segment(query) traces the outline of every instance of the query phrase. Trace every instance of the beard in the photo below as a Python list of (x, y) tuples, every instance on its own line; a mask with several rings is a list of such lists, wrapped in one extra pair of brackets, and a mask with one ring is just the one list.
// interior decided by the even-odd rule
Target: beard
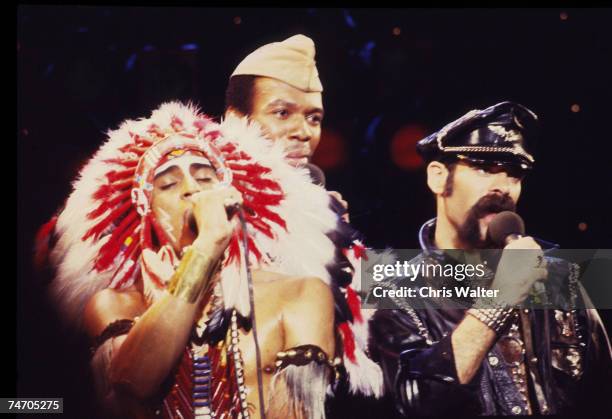
[(458, 235), (461, 241), (471, 249), (484, 249), (494, 246), (487, 235), (484, 239), (481, 237), (480, 220), (487, 215), (504, 211), (515, 211), (516, 205), (509, 195), (505, 194), (502, 195), (496, 193), (486, 195), (479, 199), (470, 209), (465, 220), (460, 226), (458, 230)]

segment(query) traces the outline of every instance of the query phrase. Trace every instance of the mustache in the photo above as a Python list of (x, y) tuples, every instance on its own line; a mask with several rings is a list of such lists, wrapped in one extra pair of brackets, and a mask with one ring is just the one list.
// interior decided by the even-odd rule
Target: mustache
[(516, 207), (515, 203), (508, 194), (501, 194), (495, 193), (486, 195), (477, 201), (468, 212), (465, 222), (459, 227), (458, 234), (462, 241), (472, 248), (486, 248), (489, 244), (486, 239), (482, 241), (480, 234), (479, 220), (489, 214), (494, 213), (498, 213), (507, 210), (515, 212)]
[(504, 211), (511, 211), (515, 212), (516, 208), (516, 204), (508, 194), (488, 194), (478, 200), (473, 206), (470, 211), (470, 215), (475, 218), (479, 219), (491, 213), (498, 213)]

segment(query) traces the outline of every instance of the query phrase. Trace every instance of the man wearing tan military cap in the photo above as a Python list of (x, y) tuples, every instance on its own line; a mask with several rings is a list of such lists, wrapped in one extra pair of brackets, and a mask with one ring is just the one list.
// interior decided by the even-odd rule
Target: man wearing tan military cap
[[(258, 48), (241, 61), (231, 75), (226, 92), (226, 115), (247, 116), (261, 125), (267, 137), (274, 141), (283, 143), (289, 163), (295, 166), (307, 166), (314, 178), (316, 174), (309, 163), (321, 139), (321, 125), (324, 113), (322, 99), (323, 88), (316, 66), (314, 41), (299, 33), (281, 42), (269, 43)], [(355, 394), (380, 397), (382, 375), (379, 367), (365, 356), (358, 362), (348, 361), (344, 363), (348, 370), (335, 392), (335, 400), (330, 407), (331, 417), (344, 417), (350, 404), (355, 402)], [(344, 289), (350, 289), (346, 294), (356, 295), (351, 286), (352, 278), (352, 263), (359, 263), (357, 253), (364, 246), (355, 239), (359, 234), (348, 225), (347, 204), (338, 192), (329, 191), (331, 206), (339, 216), (337, 229), (332, 238), (337, 249), (338, 266), (345, 266), (347, 270), (330, 272), (334, 282)], [(363, 325), (362, 313), (350, 313), (344, 301), (340, 301), (334, 320), (335, 324)], [(362, 343), (357, 343), (358, 351), (362, 351)], [(352, 396), (347, 395), (349, 386)]]
[[(240, 62), (230, 77), (225, 95), (226, 113), (234, 113), (240, 116), (248, 116), (261, 125), (268, 138), (284, 143), (289, 163), (295, 166), (302, 166), (309, 163), (321, 139), (321, 126), (324, 114), (322, 99), (323, 88), (316, 66), (314, 41), (300, 33), (280, 42), (269, 43), (255, 50)], [(337, 191), (329, 191), (339, 204), (339, 211), (344, 213), (343, 218), (348, 221), (348, 204)], [(310, 166), (311, 172), (318, 182), (323, 175), (317, 167)]]
[(283, 141), (289, 162), (294, 165), (304, 165), (310, 160), (320, 141), (323, 115), (322, 93), (323, 89), (316, 66), (314, 41), (300, 33), (280, 42), (269, 43), (257, 49), (240, 62), (230, 77), (226, 95), (226, 112), (233, 112), (241, 116), (247, 115), (261, 125), (268, 137), (275, 141)]

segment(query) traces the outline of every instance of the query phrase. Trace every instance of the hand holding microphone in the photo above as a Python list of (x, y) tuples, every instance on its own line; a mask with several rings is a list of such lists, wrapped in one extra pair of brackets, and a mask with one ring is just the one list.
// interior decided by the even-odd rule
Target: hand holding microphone
[(192, 215), (194, 221), (197, 228), (197, 237), (193, 244), (201, 250), (207, 252), (218, 257), (221, 255), (227, 246), (234, 230), (237, 222), (233, 215), (238, 212), (243, 202), (241, 193), (232, 186), (218, 187), (198, 192), (192, 195), (191, 199), (194, 204)]
[(546, 279), (547, 275), (546, 262), (541, 248), (532, 237), (524, 236), (525, 232), (523, 220), (516, 213), (509, 211), (499, 212), (489, 224), (488, 231), (489, 238), (495, 243), (503, 247), (504, 251), (497, 267), (496, 275), (491, 287), (499, 290), (498, 298), (510, 305), (517, 305), (522, 303), (528, 296), (532, 288), (536, 288), (538, 293), (543, 292), (540, 280)]

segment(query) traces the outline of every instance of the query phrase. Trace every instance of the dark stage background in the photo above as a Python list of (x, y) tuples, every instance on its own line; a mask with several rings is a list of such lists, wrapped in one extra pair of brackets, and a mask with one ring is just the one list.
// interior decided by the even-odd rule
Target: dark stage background
[(531, 234), (560, 244), (564, 248), (612, 248), (612, 203), (610, 142), (612, 51), (611, 10), (598, 9), (493, 10), (489, 9), (287, 9), (37, 6), (17, 7), (18, 163), (18, 395), (25, 397), (64, 397), (67, 416), (77, 418), (92, 417), (86, 410), (91, 400), (88, 373), (79, 363), (87, 359), (84, 340), (64, 334), (44, 294), (48, 279), (33, 272), (31, 260), (35, 230), (61, 206), (80, 167), (102, 142), (106, 130), (116, 128), (122, 119), (146, 116), (162, 102), (174, 99), (195, 101), (210, 115), (221, 116), (226, 79), (241, 59), (260, 45), (303, 32), (316, 42), (318, 68), (324, 87), (325, 117), (323, 139), (314, 161), (326, 171), (328, 189), (340, 191), (349, 202), (352, 221), (364, 234), (370, 247), (414, 248), (418, 245), (416, 234), (420, 225), (434, 215), (434, 202), (425, 185), (424, 167), (414, 152), (414, 142), (474, 108), (483, 108), (506, 99), (526, 105), (541, 117), (542, 128), (535, 169), (525, 182), (519, 209)]

